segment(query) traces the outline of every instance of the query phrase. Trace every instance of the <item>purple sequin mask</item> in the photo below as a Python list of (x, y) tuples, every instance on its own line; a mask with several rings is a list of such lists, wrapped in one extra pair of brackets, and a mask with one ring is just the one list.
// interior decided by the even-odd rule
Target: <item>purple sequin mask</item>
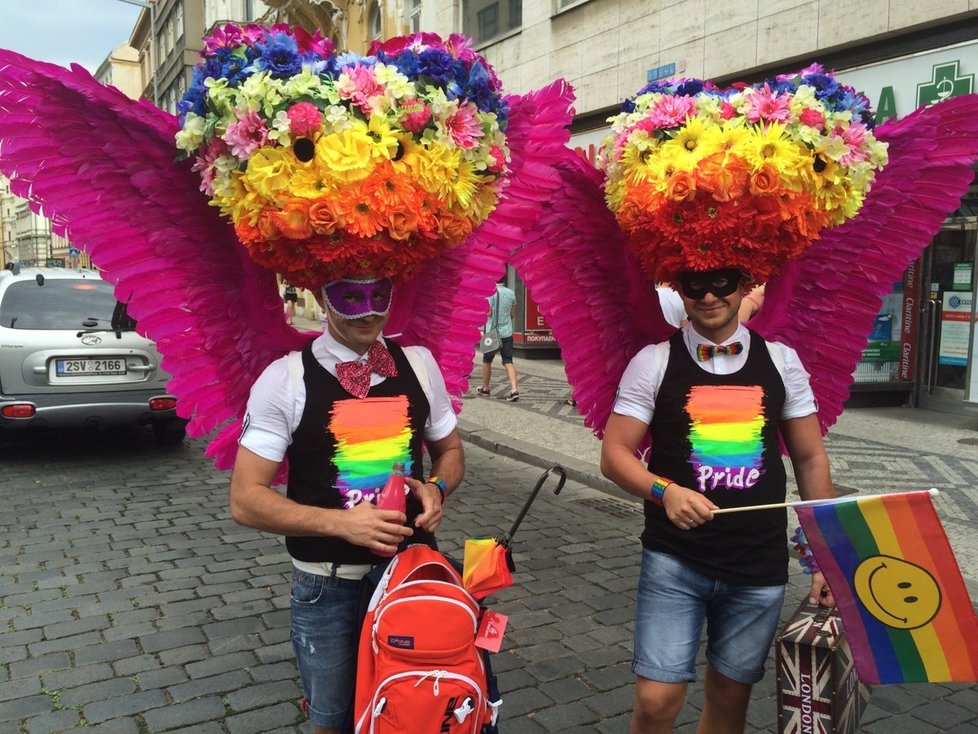
[(381, 279), (343, 279), (332, 281), (322, 287), (322, 293), (325, 301), (329, 308), (342, 318), (351, 320), (371, 316), (386, 316), (390, 308), (392, 297), (392, 281), (388, 278)]

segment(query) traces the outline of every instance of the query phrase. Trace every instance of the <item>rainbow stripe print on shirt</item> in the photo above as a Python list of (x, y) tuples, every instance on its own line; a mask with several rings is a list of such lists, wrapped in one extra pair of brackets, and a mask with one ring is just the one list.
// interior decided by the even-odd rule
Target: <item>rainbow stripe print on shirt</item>
[(344, 500), (344, 507), (349, 509), (363, 501), (374, 502), (390, 475), (395, 464), (403, 464), (405, 475), (410, 476), (411, 470), (409, 404), (407, 396), (398, 396), (343, 400), (337, 401), (330, 412), (329, 428), (336, 440), (334, 462), (338, 473), (336, 486)]
[(686, 409), (691, 421), (689, 439), (692, 446), (690, 461), (694, 470), (699, 490), (703, 492), (721, 487), (729, 489), (746, 489), (752, 487), (763, 473), (763, 450), (762, 432), (766, 422), (763, 410), (763, 389), (759, 386), (716, 386), (703, 385), (692, 387), (688, 396)]

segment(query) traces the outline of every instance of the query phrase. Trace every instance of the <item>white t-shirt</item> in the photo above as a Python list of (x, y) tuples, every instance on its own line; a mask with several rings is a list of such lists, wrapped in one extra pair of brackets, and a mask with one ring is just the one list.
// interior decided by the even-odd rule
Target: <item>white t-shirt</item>
[[(278, 462), (282, 461), (301, 420), (305, 399), (305, 385), (300, 376), (295, 389), (288, 368), (288, 357), (282, 357), (269, 365), (254, 384), (251, 391), (239, 444), (267, 460)], [(430, 406), (430, 413), (424, 429), (424, 440), (436, 441), (446, 437), (456, 428), (457, 421), (442, 375), (430, 351), (422, 346), (403, 347), (414, 352), (421, 358), (428, 375), (427, 386), (421, 383)], [(366, 360), (366, 355), (359, 355), (333, 338), (327, 330), (312, 343), (312, 354), (331, 375), (336, 376), (335, 363), (357, 360)], [(371, 375), (371, 387), (379, 384), (387, 378), (375, 373)]]
[[(656, 398), (664, 376), (669, 354), (669, 348), (657, 352), (656, 345), (650, 345), (638, 352), (628, 365), (620, 382), (613, 410), (617, 414), (632, 417), (644, 423), (651, 423), (654, 412)], [(769, 342), (782, 352), (784, 365), (782, 375), (786, 394), (781, 420), (804, 417), (817, 412), (817, 405), (809, 383), (809, 376), (794, 349), (777, 342)], [(724, 344), (740, 341), (743, 345), (743, 351), (736, 355), (717, 355), (704, 362), (696, 362), (695, 353), (697, 345), (714, 343), (699, 335), (689, 323), (683, 330), (683, 340), (696, 365), (708, 373), (723, 375), (731, 374), (739, 370), (746, 364), (751, 344), (750, 332), (741, 324), (737, 330)]]
[(688, 317), (682, 297), (674, 290), (668, 286), (658, 286), (656, 290), (662, 312), (667, 322), (678, 329)]

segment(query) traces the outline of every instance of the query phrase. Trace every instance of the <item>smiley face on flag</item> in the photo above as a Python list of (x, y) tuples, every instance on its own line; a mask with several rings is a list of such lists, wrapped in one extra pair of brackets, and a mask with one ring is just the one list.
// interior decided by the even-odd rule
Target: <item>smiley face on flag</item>
[(941, 609), (941, 589), (933, 575), (919, 565), (892, 556), (876, 555), (863, 560), (856, 569), (853, 578), (853, 585), (856, 596), (862, 604), (877, 620), (890, 627), (909, 630), (922, 627), (930, 622)]

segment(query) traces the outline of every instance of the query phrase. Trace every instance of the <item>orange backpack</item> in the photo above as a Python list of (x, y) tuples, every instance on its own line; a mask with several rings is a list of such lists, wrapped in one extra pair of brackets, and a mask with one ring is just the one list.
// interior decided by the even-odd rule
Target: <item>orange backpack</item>
[(463, 588), (460, 574), (440, 553), (425, 545), (414, 545), (395, 556), (381, 578), (368, 607), (359, 642), (354, 708), (356, 734), (460, 733), (477, 734), (494, 726), (500, 701), (489, 701), (484, 653), (474, 645), (481, 611), (478, 602)]

